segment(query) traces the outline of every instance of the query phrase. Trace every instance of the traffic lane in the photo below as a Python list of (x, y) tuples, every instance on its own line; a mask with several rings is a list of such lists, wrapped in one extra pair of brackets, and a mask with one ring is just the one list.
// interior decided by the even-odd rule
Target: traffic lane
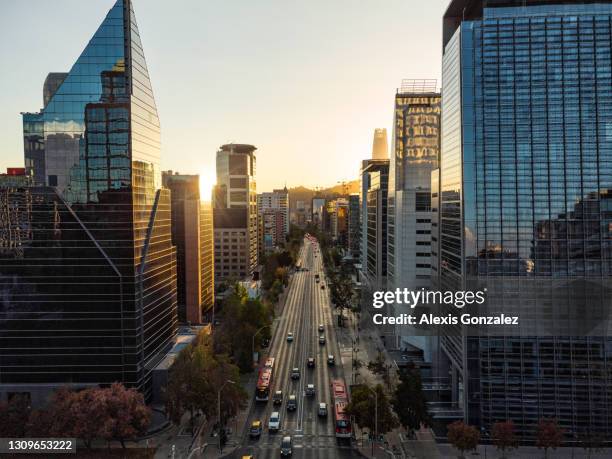
[[(288, 356), (291, 351), (290, 345), (286, 340), (287, 333), (293, 329), (296, 323), (294, 316), (295, 304), (296, 298), (299, 293), (299, 287), (304, 281), (300, 273), (296, 273), (290, 280), (284, 307), (279, 320), (279, 324), (275, 330), (271, 340), (269, 356), (275, 358), (275, 365), (274, 374), (271, 392), (271, 396), (276, 389), (283, 380), (283, 371), (288, 372)], [(242, 444), (250, 444), (254, 441), (248, 437), (248, 431), (251, 424), (254, 420), (260, 420), (266, 428), (270, 415), (273, 410), (271, 406), (272, 402), (253, 402), (244, 430), (242, 440)], [(298, 260), (303, 260), (305, 255), (305, 250), (301, 250)], [(254, 393), (249, 395), (254, 397)]]

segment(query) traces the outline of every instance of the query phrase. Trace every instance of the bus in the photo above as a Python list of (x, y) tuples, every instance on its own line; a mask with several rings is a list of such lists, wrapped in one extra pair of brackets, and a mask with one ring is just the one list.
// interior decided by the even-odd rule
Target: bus
[(334, 404), (334, 413), (335, 435), (338, 438), (351, 438), (352, 434), (351, 429), (350, 417), (346, 412), (346, 405), (349, 404), (345, 401), (336, 401)]
[(268, 357), (265, 361), (262, 367), (259, 372), (258, 380), (256, 388), (255, 399), (257, 401), (268, 401), (270, 397), (271, 385), (272, 385), (273, 377), (274, 357)]
[(346, 407), (349, 402), (348, 391), (347, 393), (345, 382), (341, 379), (332, 380), (332, 395), (335, 431), (335, 436), (338, 438), (349, 438), (352, 436), (352, 432), (350, 418), (346, 411)]

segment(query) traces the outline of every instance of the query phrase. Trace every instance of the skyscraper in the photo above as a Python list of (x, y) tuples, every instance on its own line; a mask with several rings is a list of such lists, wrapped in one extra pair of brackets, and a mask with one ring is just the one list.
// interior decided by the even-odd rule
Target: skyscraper
[(609, 439), (612, 434), (611, 345), (608, 329), (612, 267), (612, 135), (611, 25), (612, 6), (609, 2), (508, 0), (503, 2), (453, 0), (443, 17), (442, 134), (439, 178), (439, 212), (440, 228), (438, 280), (442, 289), (487, 290), (487, 312), (494, 310), (521, 316), (520, 326), (497, 334), (492, 327), (442, 336), (440, 345), (450, 362), (455, 399), (470, 422), (488, 429), (495, 420), (512, 419), (525, 438), (533, 435), (539, 417), (556, 418), (573, 436), (595, 432)]
[(213, 268), (212, 214), (210, 208), (210, 203), (200, 202), (200, 177), (196, 175), (182, 175), (168, 170), (162, 174), (163, 185), (171, 190), (172, 226), (172, 240), (177, 249), (177, 293), (178, 315), (179, 321), (183, 323), (198, 324), (202, 323), (204, 314), (213, 307), (214, 299), (214, 282), (212, 278)]
[[(24, 114), (24, 148), (26, 169), (32, 173), (35, 186), (14, 188), (30, 202), (28, 220), (32, 237), (22, 245), (1, 252), (0, 367), (0, 393), (26, 392), (39, 401), (55, 386), (66, 384), (81, 386), (119, 381), (142, 390), (148, 398), (151, 390), (151, 372), (173, 340), (177, 330), (175, 252), (170, 239), (170, 204), (168, 191), (161, 189), (159, 121), (133, 9), (130, 0), (117, 0), (61, 84), (45, 84), (47, 104), (39, 113)], [(12, 229), (16, 222), (4, 219), (0, 224)]]
[(257, 265), (258, 255), (258, 229), (256, 183), (255, 179), (256, 167), (255, 146), (244, 144), (227, 144), (220, 147), (216, 157), (217, 184), (213, 196), (214, 235), (215, 247), (215, 283), (233, 280), (244, 280), (250, 278), (253, 274)]
[[(402, 80), (402, 86), (396, 92), (394, 106), (393, 154), (389, 166), (389, 229), (387, 287), (391, 291), (397, 288), (415, 290), (430, 288), (431, 270), (431, 171), (437, 167), (440, 147), (440, 94), (437, 90), (437, 80)], [(429, 360), (431, 356), (431, 343), (406, 326), (396, 326), (396, 343), (401, 349), (412, 344), (424, 351), (425, 359)], [(404, 306), (396, 305), (396, 314), (408, 312)]]
[(374, 132), (372, 152), (372, 159), (385, 160), (389, 158), (388, 148), (387, 133), (386, 128), (376, 128)]

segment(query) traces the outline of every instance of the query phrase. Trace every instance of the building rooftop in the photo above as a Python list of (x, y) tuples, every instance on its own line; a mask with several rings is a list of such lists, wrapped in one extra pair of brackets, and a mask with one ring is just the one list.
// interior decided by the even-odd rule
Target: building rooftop
[(231, 143), (229, 144), (225, 144), (220, 147), (220, 151), (232, 152), (237, 153), (251, 153), (258, 149), (254, 146), (249, 144), (239, 144)]

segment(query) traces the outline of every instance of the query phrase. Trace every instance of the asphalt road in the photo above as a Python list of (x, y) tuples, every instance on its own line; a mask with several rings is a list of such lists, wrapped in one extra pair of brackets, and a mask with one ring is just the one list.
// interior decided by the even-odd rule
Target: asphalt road
[[(316, 245), (306, 239), (300, 253), (299, 264), (310, 271), (295, 272), (289, 283), (286, 303), (272, 339), (268, 355), (275, 358), (272, 394), (279, 389), (283, 391), (283, 402), (281, 406), (273, 406), (272, 401), (254, 403), (248, 417), (248, 427), (253, 420), (261, 420), (264, 426), (260, 439), (250, 439), (247, 428), (242, 439), (242, 448), (235, 450), (231, 457), (240, 458), (244, 455), (252, 455), (256, 458), (280, 458), (280, 444), (283, 436), (289, 435), (293, 438), (293, 458), (339, 458), (360, 457), (352, 449), (348, 440), (335, 438), (330, 387), (331, 379), (344, 377), (340, 360), (341, 356), (334, 330), (327, 286), (324, 280), (321, 256)], [(268, 432), (268, 421), (273, 411), (279, 411), (281, 419), (281, 429), (276, 433)], [(298, 410), (291, 412), (287, 411), (286, 405), (289, 394), (296, 394), (298, 401)], [(318, 402), (327, 402), (329, 413), (326, 419), (317, 416)], [(326, 345), (319, 345), (318, 324), (324, 324)], [(316, 396), (306, 396), (304, 390), (309, 383), (315, 384)], [(300, 380), (291, 380), (290, 373), (295, 366), (301, 370)], [(327, 354), (333, 354), (337, 361), (335, 366), (327, 366)], [(307, 359), (310, 355), (315, 357), (316, 365), (314, 369), (307, 367)], [(290, 343), (286, 340), (288, 332), (294, 332), (294, 341)], [(316, 284), (315, 273), (320, 273), (321, 282)], [(320, 289), (325, 284), (325, 290)]]

